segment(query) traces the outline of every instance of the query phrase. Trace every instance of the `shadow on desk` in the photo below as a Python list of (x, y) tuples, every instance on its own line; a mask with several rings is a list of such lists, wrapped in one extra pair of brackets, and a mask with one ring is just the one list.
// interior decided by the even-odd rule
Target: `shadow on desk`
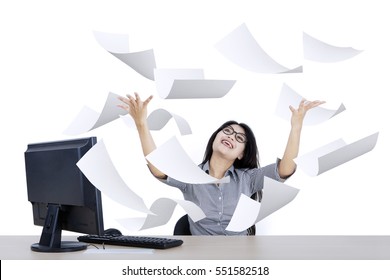
[[(220, 236), (174, 236), (184, 241), (183, 245), (170, 249), (160, 250), (106, 245), (104, 250), (102, 245), (90, 246), (84, 251), (65, 253), (42, 253), (30, 251), (30, 245), (39, 241), (39, 236), (0, 236), (0, 260), (7, 260), (52, 259), (59, 260), (63, 259), (78, 260), (112, 259), (163, 260), (201, 260), (205, 259), (214, 260), (316, 260), (390, 260), (390, 236), (311, 236), (234, 236), (230, 237)], [(76, 241), (76, 236), (63, 237), (63, 240)]]

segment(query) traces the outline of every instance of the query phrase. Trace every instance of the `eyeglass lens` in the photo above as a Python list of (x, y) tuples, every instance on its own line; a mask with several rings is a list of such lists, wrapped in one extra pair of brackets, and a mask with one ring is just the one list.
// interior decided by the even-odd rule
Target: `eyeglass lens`
[(223, 128), (223, 133), (227, 135), (230, 135), (235, 134), (235, 139), (240, 143), (245, 143), (247, 141), (246, 136), (245, 134), (238, 132), (237, 132), (230, 126)]

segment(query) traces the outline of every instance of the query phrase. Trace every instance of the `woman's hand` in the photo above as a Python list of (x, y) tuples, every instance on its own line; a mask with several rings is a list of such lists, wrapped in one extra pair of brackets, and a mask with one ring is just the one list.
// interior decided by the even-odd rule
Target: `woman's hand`
[(291, 112), (292, 112), (291, 121), (291, 126), (294, 127), (301, 127), (303, 123), (304, 118), (307, 112), (311, 109), (321, 105), (325, 103), (325, 101), (318, 101), (320, 100), (312, 101), (308, 101), (304, 99), (300, 102), (300, 103), (298, 108), (296, 109), (290, 105), (289, 107)]
[(117, 105), (120, 107), (127, 111), (128, 111), (129, 115), (133, 118), (136, 125), (137, 126), (144, 124), (145, 121), (146, 123), (147, 113), (147, 106), (151, 100), (152, 100), (153, 96), (149, 96), (146, 100), (142, 101), (139, 96), (138, 93), (134, 93), (135, 97), (135, 98), (129, 94), (126, 95), (126, 97), (119, 97), (119, 99), (125, 104)]

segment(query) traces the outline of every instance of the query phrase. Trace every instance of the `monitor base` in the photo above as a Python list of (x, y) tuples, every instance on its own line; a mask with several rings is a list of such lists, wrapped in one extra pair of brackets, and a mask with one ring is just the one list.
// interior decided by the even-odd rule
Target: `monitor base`
[(41, 245), (37, 243), (31, 245), (31, 250), (37, 252), (48, 252), (46, 253), (56, 252), (60, 253), (63, 252), (71, 252), (84, 250), (87, 248), (88, 244), (80, 242), (68, 241), (62, 241), (60, 245), (60, 247), (52, 247)]

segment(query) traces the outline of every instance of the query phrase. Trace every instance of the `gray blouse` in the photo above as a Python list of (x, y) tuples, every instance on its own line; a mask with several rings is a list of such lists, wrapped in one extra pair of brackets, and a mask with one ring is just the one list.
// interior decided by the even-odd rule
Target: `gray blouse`
[[(264, 175), (278, 181), (285, 181), (278, 175), (278, 165), (280, 158), (274, 163), (261, 168), (247, 169), (237, 169), (232, 166), (226, 171), (225, 176), (230, 176), (230, 182), (218, 185), (214, 183), (208, 184), (189, 184), (181, 182), (169, 177), (161, 181), (169, 185), (177, 188), (181, 190), (185, 199), (193, 202), (203, 210), (206, 216), (205, 218), (195, 223), (189, 217), (190, 228), (192, 235), (246, 235), (248, 231), (238, 232), (233, 232), (225, 230), (229, 223), (240, 198), (241, 194), (249, 196), (263, 189)], [(209, 174), (209, 164), (207, 161), (202, 167), (200, 164), (200, 168)]]

